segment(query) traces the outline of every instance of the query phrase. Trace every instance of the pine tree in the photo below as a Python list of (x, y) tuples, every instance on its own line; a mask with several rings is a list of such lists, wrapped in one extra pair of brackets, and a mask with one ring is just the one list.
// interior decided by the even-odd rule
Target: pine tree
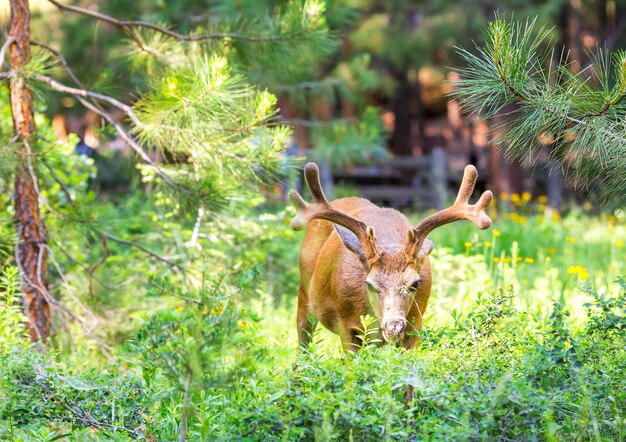
[(609, 54), (599, 50), (591, 65), (577, 73), (567, 61), (554, 68), (550, 62), (554, 55), (549, 30), (536, 28), (534, 21), (512, 23), (497, 18), (487, 28), (484, 45), (477, 48), (477, 54), (459, 48), (459, 52), (468, 65), (458, 70), (463, 77), (457, 84), (456, 94), (465, 108), (489, 118), (503, 111), (505, 106), (514, 105), (514, 110), (508, 112), (505, 126), (500, 129), (498, 142), (508, 158), (534, 158), (545, 142), (554, 140), (549, 156), (558, 162), (574, 181), (590, 188), (606, 204), (626, 205), (626, 126), (624, 122), (626, 115), (626, 52), (619, 50)]
[[(290, 129), (277, 123), (276, 96), (252, 83), (264, 84), (256, 75), (264, 72), (262, 67), (276, 63), (275, 68), (266, 70), (287, 79), (298, 75), (280, 66), (293, 66), (303, 70), (312, 69), (337, 45), (325, 22), (323, 2), (314, 0), (304, 2), (294, 1), (266, 11), (253, 20), (226, 20), (204, 23), (184, 33), (148, 21), (123, 19), (53, 0), (48, 1), (64, 13), (79, 15), (111, 26), (127, 37), (135, 69), (148, 75), (137, 100), (128, 92), (119, 97), (87, 88), (75, 74), (61, 52), (45, 44), (32, 41), (29, 34), (30, 8), (27, 0), (11, 0), (11, 31), (0, 52), (0, 64), (9, 51), (9, 69), (0, 71), (0, 79), (9, 79), (14, 135), (3, 132), (3, 142), (12, 147), (6, 163), (13, 159), (16, 167), (6, 172), (15, 177), (13, 204), (17, 229), (16, 259), (21, 269), (23, 289), (27, 299), (31, 339), (45, 341), (50, 331), (50, 304), (75, 319), (75, 315), (50, 294), (46, 280), (48, 255), (55, 247), (46, 240), (45, 220), (57, 227), (71, 223), (81, 226), (83, 234), (136, 247), (151, 256), (175, 267), (181, 266), (133, 242), (114, 236), (97, 214), (90, 211), (90, 201), (81, 194), (74, 193), (62, 179), (67, 173), (59, 156), (61, 144), (51, 139), (46, 126), (35, 127), (33, 94), (43, 99), (53, 92), (72, 96), (86, 108), (94, 112), (134, 150), (141, 164), (144, 182), (151, 184), (157, 194), (168, 193), (173, 211), (183, 218), (192, 217), (200, 224), (207, 214), (221, 209), (234, 197), (243, 198), (247, 191), (279, 178), (284, 166), (281, 154), (289, 140)], [(49, 184), (61, 188), (65, 196), (62, 204), (43, 197), (42, 193)], [(170, 160), (159, 165), (149, 151), (159, 149)]]

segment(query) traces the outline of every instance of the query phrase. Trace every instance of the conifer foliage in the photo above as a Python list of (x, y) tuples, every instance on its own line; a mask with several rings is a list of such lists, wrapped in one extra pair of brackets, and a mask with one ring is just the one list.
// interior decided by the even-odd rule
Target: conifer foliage
[[(19, 118), (33, 120), (33, 94), (42, 101), (48, 101), (51, 93), (72, 97), (100, 117), (107, 134), (119, 137), (136, 152), (145, 183), (157, 189), (153, 194), (174, 213), (197, 220), (195, 232), (201, 223), (234, 198), (242, 199), (248, 190), (275, 180), (286, 169), (282, 152), (289, 142), (291, 130), (277, 123), (277, 98), (265, 88), (273, 85), (300, 81), (305, 73), (311, 73), (339, 45), (326, 24), (324, 3), (318, 0), (250, 3), (257, 14), (254, 18), (236, 16), (227, 2), (221, 2), (199, 23), (180, 32), (174, 26), (127, 17), (117, 17), (68, 2), (49, 0), (50, 4), (71, 19), (79, 17), (94, 27), (101, 23), (127, 37), (126, 55), (135, 75), (149, 79), (137, 85), (138, 91), (86, 86), (90, 81), (81, 81), (63, 55), (63, 50), (32, 40), (29, 34), (30, 6), (26, 0), (11, 1), (11, 32), (0, 48), (0, 81), (8, 79), (12, 92), (11, 111), (16, 122), (14, 130), (6, 120), (1, 126), (2, 146), (9, 146), (0, 182), (7, 192), (15, 193), (14, 207), (28, 196), (28, 213), (35, 213), (30, 221), (17, 210), (14, 220), (17, 228), (16, 257), (23, 276), (23, 291), (31, 294), (29, 317), (38, 327), (30, 333), (33, 340), (45, 340), (50, 330), (49, 305), (77, 320), (75, 315), (48, 292), (46, 256), (58, 250), (48, 245), (47, 233), (55, 245), (64, 228), (73, 225), (97, 239), (101, 238), (106, 258), (109, 252), (105, 241), (112, 241), (133, 247), (176, 268), (181, 266), (136, 243), (116, 236), (102, 214), (90, 211), (90, 195), (86, 192), (74, 193), (73, 184), (64, 180), (69, 172), (56, 167), (67, 152), (61, 152), (47, 122), (39, 115), (38, 127), (29, 123), (28, 130), (21, 130)], [(49, 187), (62, 189), (64, 195), (58, 206)], [(12, 61), (5, 68), (4, 60), (9, 53)], [(17, 102), (18, 95), (29, 99)], [(45, 210), (40, 218), (39, 211), (43, 204)], [(28, 232), (34, 225), (37, 235)], [(157, 149), (164, 160), (158, 161)]]
[(531, 158), (545, 142), (555, 140), (549, 154), (562, 165), (565, 171), (576, 182), (588, 187), (605, 203), (626, 205), (626, 102), (626, 52), (620, 50), (610, 54), (598, 50), (593, 64), (576, 73), (567, 61), (554, 66), (555, 51), (552, 47), (549, 29), (536, 29), (534, 21), (515, 23), (498, 18), (487, 27), (484, 45), (477, 47), (476, 54), (460, 47), (458, 52), (468, 65), (458, 70), (463, 76), (457, 83), (458, 88), (455, 92), (466, 110), (476, 112), (488, 118), (506, 110), (508, 119), (500, 132), (500, 144), (509, 158)]

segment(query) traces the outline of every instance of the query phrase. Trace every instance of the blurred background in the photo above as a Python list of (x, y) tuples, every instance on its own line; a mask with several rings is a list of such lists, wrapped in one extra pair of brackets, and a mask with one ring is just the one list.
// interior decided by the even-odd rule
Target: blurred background
[[(278, 121), (294, 128), (287, 155), (308, 157), (323, 164), (327, 193), (338, 183), (376, 202), (399, 207), (411, 205), (418, 209), (441, 208), (458, 186), (463, 166), (471, 162), (479, 167), (479, 189), (491, 188), (496, 195), (529, 194), (549, 197), (548, 204), (556, 208), (566, 200), (584, 200), (590, 196), (562, 178), (558, 168), (546, 159), (553, 140), (543, 140), (546, 148), (524, 161), (504, 162), (489, 129), (506, 122), (506, 116), (484, 120), (463, 112), (457, 102), (448, 96), (458, 75), (451, 67), (463, 66), (457, 47), (471, 50), (483, 41), (485, 26), (495, 13), (520, 20), (537, 17), (540, 26), (546, 26), (557, 48), (552, 55), (555, 66), (569, 53), (573, 71), (580, 71), (590, 63), (596, 48), (616, 49), (624, 45), (625, 2), (611, 0), (481, 1), (330, 0), (326, 2), (325, 23), (331, 33), (314, 50), (303, 48), (300, 60), (290, 55), (281, 59), (280, 46), (259, 57), (260, 48), (235, 39), (222, 45), (216, 41), (212, 50), (227, 54), (248, 81), (277, 95), (280, 114)], [(78, 14), (65, 13), (46, 0), (32, 0), (32, 38), (63, 52), (68, 63), (84, 84), (130, 103), (144, 91), (149, 81), (150, 64), (137, 48), (130, 48), (128, 37), (113, 26)], [(253, 33), (255, 22), (286, 2), (267, 0), (216, 1), (189, 0), (173, 2), (149, 1), (80, 0), (76, 5), (116, 17), (165, 23), (180, 33), (217, 29), (224, 23), (236, 29), (238, 23)], [(95, 157), (99, 170), (96, 185), (105, 190), (123, 190), (131, 183), (133, 170), (129, 147), (111, 132), (101, 131), (102, 123), (97, 115), (84, 109), (76, 99), (53, 92), (43, 109), (61, 140), (73, 133), (79, 136), (78, 153)], [(146, 42), (156, 51), (166, 50), (167, 41), (146, 37)], [(8, 4), (3, 1), (0, 23), (5, 28), (9, 19)], [(155, 160), (169, 161), (155, 153)], [(59, 78), (68, 77), (60, 70)]]
[[(626, 0), (407, 1), (403, 0), (31, 0), (1, 0), (0, 9), (0, 314), (0, 440), (94, 440), (623, 440), (626, 433), (626, 351), (626, 227), (624, 211), (610, 206), (625, 200), (626, 92)], [(487, 210), (494, 226), (482, 231), (470, 223), (455, 223), (432, 232), (432, 292), (420, 335), (421, 348), (410, 352), (390, 346), (366, 348), (350, 359), (342, 352), (338, 337), (320, 327), (308, 351), (297, 353), (296, 304), (300, 281), (298, 258), (303, 234), (289, 227), (296, 210), (284, 200), (289, 187), (301, 187), (300, 170), (307, 159), (319, 163), (328, 199), (360, 194), (378, 204), (399, 207), (414, 226), (430, 211), (448, 206), (458, 189), (465, 164), (479, 168), (478, 192), (490, 188), (496, 196)], [(15, 132), (13, 117), (33, 118), (36, 127)], [(405, 390), (415, 386), (416, 402), (407, 407)], [(467, 108), (499, 111), (478, 117)], [(31, 35), (21, 32), (30, 12)], [(363, 320), (363, 342), (371, 331)]]

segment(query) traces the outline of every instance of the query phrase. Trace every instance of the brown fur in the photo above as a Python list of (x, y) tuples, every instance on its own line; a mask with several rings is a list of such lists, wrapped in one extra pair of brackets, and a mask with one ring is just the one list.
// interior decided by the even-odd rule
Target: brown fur
[[(331, 222), (317, 219), (310, 222), (300, 251), (300, 269), (301, 279), (298, 301), (297, 322), (300, 345), (305, 346), (309, 344), (311, 334), (317, 321), (341, 337), (344, 348), (351, 349), (359, 343), (356, 328), (362, 328), (360, 317), (367, 314), (375, 316), (369, 305), (365, 280), (368, 275), (365, 267), (358, 257), (343, 245)], [(422, 262), (421, 268), (417, 268), (416, 260), (408, 260), (402, 250), (409, 232), (413, 227), (407, 218), (396, 210), (379, 208), (367, 200), (359, 198), (345, 198), (330, 202), (331, 206), (374, 228), (378, 243), (383, 249), (381, 255), (371, 267), (369, 274), (375, 275), (381, 288), (391, 291), (399, 290), (401, 284), (411, 282), (401, 280), (405, 272), (418, 272), (423, 281), (410, 302), (406, 316), (408, 329), (402, 343), (406, 348), (412, 348), (417, 343), (413, 331), (420, 329), (430, 294), (431, 284), (430, 264), (427, 256)]]
[(454, 221), (469, 220), (483, 230), (492, 224), (485, 211), (493, 197), (490, 191), (484, 192), (475, 205), (468, 204), (478, 175), (475, 167), (470, 165), (465, 168), (462, 184), (454, 204), (425, 218), (414, 228), (406, 217), (396, 210), (377, 207), (367, 200), (353, 197), (328, 202), (321, 187), (318, 166), (310, 162), (304, 167), (305, 178), (313, 199), (313, 204), (307, 203), (297, 191), (291, 190), (288, 197), (298, 212), (291, 222), (292, 229), (299, 230), (308, 227), (300, 252), (300, 270), (301, 276), (298, 299), (297, 323), (300, 346), (307, 346), (318, 321), (330, 330), (340, 335), (345, 350), (355, 349), (359, 346), (358, 329), (362, 327), (360, 318), (368, 314), (379, 321), (379, 328), (385, 340), (411, 348), (417, 344), (416, 332), (420, 329), (431, 291), (431, 271), (428, 257), (433, 245), (426, 237), (433, 229)]

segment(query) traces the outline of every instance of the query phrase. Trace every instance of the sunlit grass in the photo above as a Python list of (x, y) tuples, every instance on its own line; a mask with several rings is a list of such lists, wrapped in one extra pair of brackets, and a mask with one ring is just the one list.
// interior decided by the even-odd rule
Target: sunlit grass
[[(544, 319), (550, 314), (552, 302), (562, 299), (571, 314), (569, 321), (571, 327), (580, 327), (587, 317), (583, 305), (590, 298), (581, 289), (582, 285), (592, 285), (596, 290), (610, 294), (618, 294), (618, 286), (613, 282), (626, 273), (626, 259), (624, 214), (614, 215), (584, 213), (583, 209), (574, 209), (564, 215), (545, 206), (543, 196), (532, 202), (530, 194), (514, 195), (501, 200), (497, 211), (493, 207), (491, 213), (494, 223), (491, 229), (482, 232), (469, 223), (459, 222), (435, 230), (430, 236), (436, 246), (431, 255), (433, 282), (431, 297), (424, 322), (426, 328), (449, 324), (454, 320), (452, 313), (465, 311), (474, 304), (479, 294), (495, 290), (514, 288), (516, 307), (540, 319)], [(278, 363), (293, 363), (297, 346), (295, 318), (297, 280), (283, 289), (292, 288), (293, 292), (278, 290), (273, 294), (283, 300), (278, 304), (268, 297), (263, 301), (257, 301), (254, 308), (260, 313), (263, 329), (271, 346), (279, 352)], [(318, 326), (317, 338), (332, 356), (341, 354), (340, 342), (337, 336)], [(424, 215), (414, 214), (409, 217), (416, 222)], [(300, 238), (296, 238), (293, 244), (297, 249)]]

